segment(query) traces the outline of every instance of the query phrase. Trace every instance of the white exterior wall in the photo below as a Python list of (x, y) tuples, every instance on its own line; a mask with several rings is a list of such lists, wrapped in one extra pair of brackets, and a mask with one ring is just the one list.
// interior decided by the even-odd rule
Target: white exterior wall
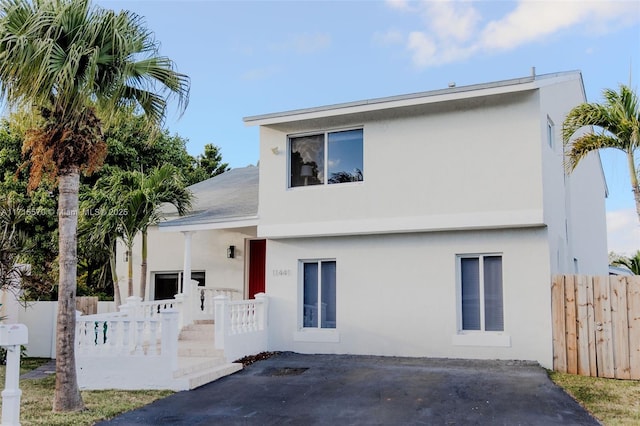
[[(577, 169), (569, 174), (565, 174), (562, 133), (562, 125), (565, 117), (573, 107), (586, 101), (581, 80), (575, 79), (558, 84), (542, 87), (540, 91), (540, 133), (541, 137), (544, 197), (544, 215), (549, 237), (551, 269), (552, 273), (576, 273), (598, 275), (608, 275), (608, 267), (605, 202), (606, 186), (599, 156), (595, 153), (582, 160)], [(553, 147), (549, 146), (547, 132), (547, 116), (554, 124)]]
[[(538, 138), (538, 107), (535, 91), (529, 91), (413, 108), (380, 113), (372, 116), (361, 115), (321, 119), (308, 123), (289, 123), (261, 127), (260, 196), (258, 235), (272, 238), (320, 235), (339, 235), (384, 232), (526, 226), (542, 224), (542, 184)], [(287, 136), (293, 133), (359, 127), (364, 128), (364, 182), (307, 187), (287, 188)], [(274, 146), (279, 148), (278, 155), (271, 153)]]
[[(205, 285), (211, 287), (232, 288), (244, 293), (245, 257), (244, 249), (245, 238), (255, 238), (255, 228), (241, 228), (237, 230), (206, 230), (193, 232), (191, 244), (191, 271), (205, 271)], [(148, 236), (147, 299), (152, 301), (154, 297), (153, 273), (168, 272), (182, 272), (184, 264), (185, 237), (181, 232), (162, 232), (156, 227), (150, 227)], [(124, 256), (125, 250), (124, 245), (118, 244), (117, 270), (120, 288), (123, 302), (127, 296), (127, 263)], [(133, 276), (134, 296), (139, 294), (141, 254), (140, 249), (140, 237), (137, 236), (133, 251), (133, 261), (134, 271)], [(227, 248), (231, 245), (235, 245), (235, 258), (231, 259), (227, 258)]]
[[(288, 350), (305, 353), (368, 354), (398, 356), (536, 360), (546, 367), (552, 366), (552, 346), (549, 281), (548, 252), (544, 227), (523, 230), (469, 231), (386, 235), (273, 240), (268, 241), (266, 291), (269, 296), (269, 345), (271, 350)], [(511, 342), (509, 347), (490, 346), (493, 333), (480, 333), (468, 339), (479, 338), (480, 346), (466, 346), (454, 344), (459, 328), (459, 303), (457, 275), (457, 254), (502, 253), (505, 333)], [(337, 330), (301, 331), (302, 278), (298, 268), (300, 260), (335, 259), (337, 267)]]

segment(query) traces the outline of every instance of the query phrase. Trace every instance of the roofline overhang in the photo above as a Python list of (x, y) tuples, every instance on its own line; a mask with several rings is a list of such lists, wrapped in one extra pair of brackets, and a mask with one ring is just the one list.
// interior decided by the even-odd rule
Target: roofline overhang
[(267, 114), (244, 117), (243, 120), (247, 126), (265, 126), (304, 120), (375, 111), (465, 99), (534, 90), (546, 85), (577, 78), (582, 79), (581, 71), (568, 71), (557, 73), (526, 77), (472, 85), (449, 88), (403, 95), (387, 97), (294, 110)]
[(157, 226), (160, 232), (179, 232), (196, 231), (211, 230), (230, 229), (250, 227), (258, 225), (258, 216), (250, 216), (248, 217), (243, 217), (233, 218), (233, 220), (229, 220), (216, 222), (209, 222), (185, 224), (171, 225), (170, 222), (161, 223)]

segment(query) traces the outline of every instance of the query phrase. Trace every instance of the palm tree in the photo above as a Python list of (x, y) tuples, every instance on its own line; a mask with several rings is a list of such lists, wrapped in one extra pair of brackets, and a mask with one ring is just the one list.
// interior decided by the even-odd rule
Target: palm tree
[(77, 384), (74, 348), (79, 174), (92, 172), (100, 167), (106, 154), (106, 147), (102, 135), (102, 119), (109, 120), (119, 108), (133, 105), (146, 115), (151, 123), (159, 123), (164, 118), (168, 95), (176, 95), (182, 107), (187, 105), (189, 86), (188, 77), (175, 71), (173, 62), (168, 58), (160, 56), (157, 43), (139, 15), (126, 11), (116, 12), (92, 6), (89, 0), (0, 0), (0, 95), (12, 109), (26, 108), (38, 114), (41, 119), (37, 127), (29, 131), (22, 150), (31, 160), (31, 187), (44, 175), (57, 179), (59, 193), (58, 208), (59, 250), (59, 283), (56, 354), (56, 381), (53, 411), (81, 411), (84, 407)]
[(109, 200), (110, 214), (104, 218), (104, 228), (115, 229), (117, 233), (113, 234), (122, 240), (127, 249), (128, 272), (127, 289), (128, 296), (133, 296), (133, 253), (134, 239), (139, 232), (142, 236), (142, 256), (140, 290), (139, 294), (144, 300), (146, 287), (147, 259), (148, 250), (147, 237), (148, 227), (156, 223), (164, 217), (164, 213), (159, 207), (167, 202), (175, 207), (179, 215), (185, 215), (191, 207), (192, 194), (186, 187), (183, 179), (178, 169), (172, 165), (166, 164), (160, 167), (152, 169), (150, 173), (146, 174), (140, 171), (116, 171), (111, 175), (100, 180), (96, 185), (97, 191), (106, 194), (105, 198)]
[[(566, 117), (563, 126), (563, 138), (565, 146), (569, 147), (568, 156), (568, 167), (572, 171), (583, 158), (593, 151), (606, 148), (613, 148), (623, 151), (626, 156), (630, 174), (631, 186), (635, 201), (637, 213), (640, 221), (640, 187), (638, 181), (638, 173), (636, 166), (635, 152), (640, 145), (640, 108), (637, 97), (634, 91), (625, 85), (620, 85), (619, 92), (609, 89), (603, 91), (605, 102), (601, 104), (595, 103), (584, 103), (573, 108)], [(603, 130), (597, 133), (593, 131), (582, 134), (572, 141), (571, 139), (578, 130), (586, 126), (595, 126)]]
[(163, 212), (160, 208), (161, 205), (167, 203), (173, 205), (181, 216), (187, 213), (191, 209), (192, 193), (186, 187), (183, 179), (178, 170), (173, 166), (168, 164), (155, 169), (146, 178), (142, 173), (139, 191), (144, 195), (144, 209), (141, 213), (140, 228), (142, 236), (142, 256), (140, 286), (140, 297), (144, 300), (145, 296), (147, 269), (148, 247), (147, 241), (148, 227), (157, 223), (164, 218)]
[(111, 279), (113, 284), (114, 302), (117, 309), (122, 305), (118, 279), (116, 269), (116, 241), (121, 235), (121, 228), (117, 220), (117, 216), (107, 213), (113, 213), (119, 206), (108, 195), (105, 191), (101, 191), (97, 183), (96, 187), (84, 194), (80, 204), (81, 210), (79, 229), (80, 236), (84, 237), (88, 246), (93, 250), (97, 250), (101, 252), (106, 252), (108, 257), (108, 268), (111, 274)]
[(613, 261), (612, 264), (616, 266), (622, 266), (628, 269), (635, 275), (640, 275), (640, 251), (639, 249), (633, 257), (622, 257)]

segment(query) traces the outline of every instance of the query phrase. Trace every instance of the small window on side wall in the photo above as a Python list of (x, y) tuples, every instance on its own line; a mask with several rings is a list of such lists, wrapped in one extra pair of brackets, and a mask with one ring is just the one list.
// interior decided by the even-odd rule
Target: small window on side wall
[(355, 129), (292, 137), (289, 138), (289, 161), (290, 175), (289, 186), (293, 187), (332, 184), (363, 181), (363, 129)]
[(555, 127), (553, 122), (550, 117), (547, 116), (547, 140), (549, 147), (553, 149), (554, 148), (555, 140), (554, 142), (555, 134)]

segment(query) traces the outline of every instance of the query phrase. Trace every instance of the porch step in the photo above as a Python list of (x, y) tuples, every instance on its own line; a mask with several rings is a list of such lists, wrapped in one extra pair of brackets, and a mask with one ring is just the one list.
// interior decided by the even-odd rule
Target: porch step
[(179, 334), (179, 340), (184, 341), (213, 341), (215, 336), (215, 330), (183, 330)]
[(178, 368), (173, 373), (173, 378), (178, 378), (198, 373), (207, 371), (225, 364), (225, 359), (222, 357), (178, 357)]
[(205, 324), (199, 323), (195, 323), (184, 327), (179, 334), (179, 340), (189, 340), (187, 341), (202, 340), (213, 341), (215, 334), (215, 326), (211, 323), (212, 324), (206, 323)]
[(225, 358), (224, 351), (215, 348), (215, 326), (213, 320), (197, 320), (192, 324), (185, 327), (179, 332), (178, 349), (178, 367), (173, 373), (174, 389), (187, 390), (193, 389), (216, 380), (227, 375), (232, 374), (242, 369), (242, 363), (228, 363)]
[(190, 390), (201, 386), (219, 379), (223, 377), (234, 373), (243, 369), (242, 363), (226, 363), (204, 370), (194, 372), (176, 379), (175, 380), (179, 383), (181, 388), (185, 390)]
[(207, 341), (195, 340), (178, 340), (178, 357), (219, 357), (224, 358), (224, 351), (215, 348), (214, 341), (212, 340)]

